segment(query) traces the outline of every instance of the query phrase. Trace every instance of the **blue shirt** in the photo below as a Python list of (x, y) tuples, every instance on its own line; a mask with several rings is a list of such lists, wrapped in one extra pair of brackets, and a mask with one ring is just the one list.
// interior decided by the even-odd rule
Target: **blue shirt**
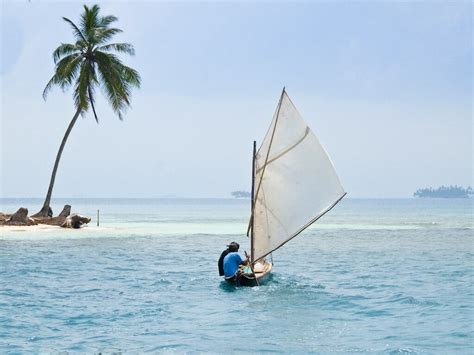
[(237, 252), (232, 252), (228, 254), (227, 254), (224, 259), (224, 276), (227, 278), (234, 276), (238, 270), (239, 266), (242, 262), (243, 260), (239, 253)]

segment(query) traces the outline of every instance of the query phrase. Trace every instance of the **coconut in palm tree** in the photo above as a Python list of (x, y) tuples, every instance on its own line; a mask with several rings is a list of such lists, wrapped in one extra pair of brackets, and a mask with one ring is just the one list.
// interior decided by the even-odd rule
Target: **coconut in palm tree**
[(59, 163), (67, 139), (79, 116), (84, 115), (91, 109), (98, 124), (98, 117), (95, 105), (95, 94), (98, 87), (102, 89), (108, 101), (117, 115), (122, 121), (124, 112), (130, 104), (131, 90), (140, 86), (141, 79), (137, 71), (123, 64), (117, 55), (122, 54), (134, 55), (134, 49), (132, 45), (127, 43), (111, 43), (111, 39), (122, 30), (110, 26), (118, 19), (114, 16), (99, 16), (100, 7), (96, 4), (90, 8), (85, 6), (78, 25), (66, 17), (62, 18), (71, 26), (76, 43), (63, 43), (52, 53), (55, 64), (55, 73), (45, 87), (43, 94), (44, 99), (52, 87), (57, 86), (64, 90), (73, 87), (73, 97), (76, 111), (64, 135), (55, 161), (47, 194), (42, 208), (34, 217), (46, 217), (52, 215), (50, 204), (52, 192)]

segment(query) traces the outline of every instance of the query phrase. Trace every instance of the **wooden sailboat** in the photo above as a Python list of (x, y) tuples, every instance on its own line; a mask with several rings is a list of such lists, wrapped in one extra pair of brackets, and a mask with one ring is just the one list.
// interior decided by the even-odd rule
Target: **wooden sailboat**
[(237, 284), (244, 286), (255, 286), (264, 282), (269, 278), (273, 263), (266, 260), (267, 256), (295, 237), (332, 209), (346, 194), (340, 182), (330, 158), (316, 136), (307, 125), (283, 88), (278, 105), (267, 133), (258, 151), (254, 142), (252, 165), (252, 193), (251, 214), (247, 235), (250, 235), (251, 252), (249, 266), (236, 280)]

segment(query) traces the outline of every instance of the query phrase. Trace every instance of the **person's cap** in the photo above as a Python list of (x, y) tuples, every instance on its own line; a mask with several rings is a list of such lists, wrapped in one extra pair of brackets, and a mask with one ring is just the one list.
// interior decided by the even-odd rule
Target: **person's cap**
[(239, 245), (237, 242), (231, 242), (231, 243), (226, 246), (229, 247), (234, 247), (238, 249), (239, 249), (240, 246)]

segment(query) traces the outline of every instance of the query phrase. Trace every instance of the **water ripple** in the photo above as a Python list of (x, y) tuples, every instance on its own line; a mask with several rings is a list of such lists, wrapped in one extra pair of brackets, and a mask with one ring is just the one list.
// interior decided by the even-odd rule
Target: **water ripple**
[[(202, 219), (207, 221), (193, 231), (194, 225), (186, 222), (171, 233), (163, 232), (161, 223), (139, 222), (133, 228), (125, 223), (113, 222), (128, 214), (127, 205), (117, 208), (116, 216), (109, 220), (112, 227), (99, 230), (91, 228), (80, 233), (30, 235), (26, 232), (0, 237), (0, 353), (117, 352), (219, 353), (225, 349), (230, 352), (324, 353), (470, 353), (474, 342), (472, 323), (474, 316), (474, 258), (472, 229), (458, 228), (469, 224), (470, 213), (455, 206), (427, 216), (408, 210), (406, 204), (383, 215), (376, 208), (360, 213), (365, 203), (328, 217), (325, 227), (315, 226), (274, 254), (275, 267), (270, 282), (258, 288), (237, 288), (224, 282), (217, 275), (216, 259), (230, 238), (241, 242), (242, 248), (248, 250), (247, 240), (240, 234), (239, 213), (245, 213), (233, 205), (211, 209), (207, 203), (205, 213), (193, 204), (177, 207), (168, 202), (161, 218), (174, 221), (194, 213), (212, 214)], [(135, 211), (139, 220), (148, 221), (150, 211)], [(219, 225), (209, 225), (220, 219)]]

